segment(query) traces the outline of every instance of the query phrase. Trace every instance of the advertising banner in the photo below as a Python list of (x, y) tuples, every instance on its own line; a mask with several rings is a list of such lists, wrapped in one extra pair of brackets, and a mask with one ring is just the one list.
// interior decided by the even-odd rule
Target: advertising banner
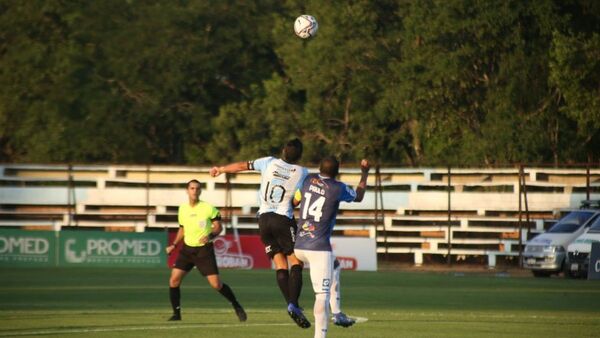
[(217, 237), (214, 241), (215, 251), (219, 268), (235, 268), (248, 269), (271, 268), (271, 263), (265, 252), (264, 247), (258, 235), (239, 235), (239, 243), (232, 234), (227, 236)]
[(85, 231), (74, 231), (62, 230), (60, 234), (59, 266), (111, 267), (158, 267), (166, 265), (166, 256), (164, 252), (167, 236), (162, 232), (129, 233), (119, 232)]
[[(265, 254), (264, 247), (258, 235), (239, 235), (239, 242), (235, 240), (235, 236), (230, 235), (216, 237), (213, 241), (218, 268), (256, 269), (267, 268), (271, 268), (271, 263), (267, 255)], [(178, 246), (169, 257), (168, 266), (173, 268), (179, 251), (180, 246)], [(169, 243), (171, 243), (175, 237), (176, 232), (169, 233)]]
[(590, 259), (588, 269), (588, 279), (593, 280), (600, 280), (600, 242), (594, 242), (591, 246)]
[(0, 266), (4, 267), (31, 266), (54, 266), (57, 264), (56, 259), (56, 232), (52, 231), (28, 231), (8, 229), (0, 229)]
[(375, 238), (355, 237), (332, 237), (331, 240), (334, 254), (340, 263), (342, 269), (347, 270), (370, 271), (377, 271), (377, 265), (376, 242)]
[[(8, 229), (0, 229), (0, 266), (5, 267), (33, 266), (96, 267), (158, 267), (167, 265), (167, 257), (164, 251), (168, 237), (162, 232), (131, 233), (76, 230), (50, 231), (28, 231)], [(214, 241), (215, 251), (219, 268), (258, 269), (272, 269), (271, 263), (264, 251), (264, 247), (258, 235), (240, 235), (238, 242), (233, 235), (219, 236)], [(377, 271), (377, 262), (375, 240), (370, 238), (346, 237), (333, 237), (332, 242), (334, 253), (340, 262), (343, 269), (350, 270)], [(174, 252), (169, 258), (168, 266), (173, 266), (178, 253)], [(169, 243), (175, 234), (171, 233)]]

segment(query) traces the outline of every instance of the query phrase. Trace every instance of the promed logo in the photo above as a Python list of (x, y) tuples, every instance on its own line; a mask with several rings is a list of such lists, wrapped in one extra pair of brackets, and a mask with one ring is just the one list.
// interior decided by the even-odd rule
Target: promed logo
[(3, 233), (0, 237), (0, 261), (7, 262), (21, 262), (44, 263), (49, 262), (50, 244), (50, 240), (44, 237), (21, 235), (4, 235)]
[(64, 257), (66, 262), (71, 264), (88, 263), (107, 263), (112, 264), (116, 263), (139, 264), (153, 264), (160, 263), (161, 244), (160, 241), (152, 239), (134, 239), (112, 238), (90, 238), (84, 239), (70, 238), (65, 240), (64, 245)]
[(0, 254), (16, 254), (31, 254), (35, 255), (46, 254), (48, 253), (49, 245), (49, 241), (43, 238), (29, 237), (0, 237)]

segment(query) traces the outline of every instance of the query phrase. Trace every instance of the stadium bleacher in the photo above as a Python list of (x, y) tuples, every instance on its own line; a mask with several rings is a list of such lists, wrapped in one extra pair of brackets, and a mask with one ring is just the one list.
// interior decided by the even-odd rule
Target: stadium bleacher
[[(518, 168), (498, 169), (452, 169), (450, 227), (448, 220), (448, 176), (446, 168), (383, 168), (381, 172), (381, 194), (384, 203), (376, 204), (375, 174), (369, 177), (369, 189), (362, 203), (342, 204), (334, 235), (363, 236), (377, 239), (379, 254), (395, 257), (409, 257), (417, 266), (424, 263), (424, 256), (446, 256), (450, 242), (452, 257), (484, 257), (490, 267), (494, 267), (498, 257), (516, 257), (519, 253), (519, 244), (550, 227), (561, 209), (576, 208), (587, 198), (586, 169), (570, 169), (530, 168), (525, 170), (529, 222), (527, 222), (523, 204), (519, 223), (519, 172)], [(177, 227), (176, 207), (186, 199), (183, 190), (187, 181), (194, 178), (203, 182), (201, 198), (222, 209), (228, 231), (234, 228), (240, 233), (257, 233), (256, 204), (260, 176), (252, 172), (230, 175), (229, 183), (224, 176), (211, 178), (206, 167), (91, 165), (48, 165), (0, 164), (0, 226), (37, 230), (58, 230), (73, 227), (119, 231), (154, 231)], [(600, 199), (600, 169), (591, 169), (590, 174), (590, 199)], [(359, 169), (343, 169), (339, 178), (343, 181), (356, 185), (360, 176)], [(376, 220), (376, 206), (381, 209)]]

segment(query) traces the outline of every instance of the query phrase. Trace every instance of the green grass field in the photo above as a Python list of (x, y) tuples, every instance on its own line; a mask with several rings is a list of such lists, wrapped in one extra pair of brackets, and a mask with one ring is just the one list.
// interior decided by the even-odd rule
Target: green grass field
[[(2, 269), (0, 284), (0, 336), (121, 337), (313, 337), (313, 329), (301, 330), (289, 319), (277, 288), (272, 271), (254, 271), (222, 270), (222, 277), (233, 289), (248, 312), (249, 320), (245, 323), (238, 322), (233, 311), (221, 296), (209, 288), (205, 280), (195, 271), (188, 275), (182, 286), (183, 321), (176, 323), (166, 321), (170, 314), (167, 283), (169, 271), (165, 269)], [(342, 272), (343, 310), (351, 316), (360, 317), (361, 322), (348, 329), (330, 326), (328, 337), (600, 337), (600, 281), (570, 280), (556, 278), (541, 279), (487, 275), (411, 272)], [(313, 295), (306, 271), (301, 303), (312, 322)]]

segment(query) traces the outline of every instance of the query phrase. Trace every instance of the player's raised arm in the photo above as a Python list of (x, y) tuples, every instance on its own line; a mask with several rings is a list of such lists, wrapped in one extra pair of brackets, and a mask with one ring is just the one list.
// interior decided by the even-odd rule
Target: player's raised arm
[(363, 199), (365, 194), (368, 175), (368, 174), (370, 167), (368, 160), (364, 159), (362, 159), (360, 164), (361, 170), (361, 178), (356, 190), (356, 197), (354, 201), (357, 202), (361, 202)]
[(237, 162), (225, 165), (226, 166), (215, 166), (210, 169), (210, 174), (212, 177), (216, 177), (223, 173), (236, 173), (241, 171), (250, 170), (249, 167), (249, 163), (245, 161), (243, 162)]

